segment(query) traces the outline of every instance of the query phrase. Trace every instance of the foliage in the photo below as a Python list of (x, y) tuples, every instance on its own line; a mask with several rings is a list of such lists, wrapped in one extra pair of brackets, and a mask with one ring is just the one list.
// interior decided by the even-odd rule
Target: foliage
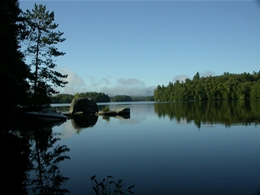
[(134, 101), (154, 101), (154, 100), (153, 96), (131, 96), (133, 102)]
[[(0, 85), (1, 91), (6, 95), (1, 95), (2, 109), (6, 112), (12, 113), (14, 108), (18, 105), (26, 104), (28, 100), (29, 86), (27, 79), (30, 75), (29, 69), (23, 61), (23, 55), (20, 51), (19, 38), (22, 31), (24, 27), (21, 23), (22, 19), (20, 16), (21, 12), (18, 1), (16, 0), (1, 0), (0, 3), (0, 43)], [(10, 117), (9, 113), (5, 113)]]
[[(95, 175), (90, 178), (92, 183), (92, 189), (94, 190), (94, 194), (97, 195), (116, 195), (128, 193), (132, 194), (132, 188), (136, 185), (132, 185), (127, 188), (124, 190), (121, 188), (124, 186), (123, 181), (124, 180), (120, 179), (118, 181), (114, 181), (113, 182), (114, 178), (113, 176), (107, 176), (107, 178), (105, 178), (100, 182), (99, 182), (95, 179), (96, 177), (96, 175)], [(111, 179), (113, 180), (110, 180)]]
[(86, 92), (84, 93), (76, 93), (74, 97), (77, 98), (89, 98), (96, 102), (110, 102), (110, 100), (109, 96), (103, 93), (93, 92)]
[(71, 103), (74, 97), (74, 95), (68, 94), (59, 94), (55, 96), (52, 96), (51, 99), (51, 103)]
[(111, 97), (111, 102), (124, 102), (133, 101), (131, 97), (126, 95), (116, 95), (118, 96)]
[(169, 82), (168, 86), (161, 85), (163, 86), (158, 85), (154, 92), (154, 101), (191, 101), (214, 100), (233, 100), (260, 99), (260, 70), (258, 73), (254, 72), (251, 74), (247, 73), (237, 74), (224, 73), (223, 75), (219, 76), (211, 77), (213, 76), (205, 77), (200, 77), (198, 73), (194, 76), (192, 80), (186, 78), (185, 82), (180, 82), (178, 79), (175, 83)]
[[(64, 87), (67, 82), (63, 80), (68, 76), (60, 73), (55, 70), (56, 65), (53, 58), (65, 55), (65, 53), (58, 50), (55, 45), (66, 40), (62, 37), (63, 33), (59, 31), (55, 31), (59, 24), (54, 23), (54, 12), (50, 12), (46, 10), (46, 6), (40, 4), (40, 5), (35, 4), (32, 11), (27, 10), (23, 15), (25, 19), (24, 23), (26, 27), (26, 29), (23, 34), (23, 44), (28, 47), (24, 53), (31, 61), (30, 67), (33, 74), (31, 80), (33, 95), (33, 102), (35, 105), (42, 104), (50, 104), (50, 95), (60, 93), (53, 88), (56, 87)], [(35, 68), (33, 71), (33, 67)]]
[(259, 101), (260, 97), (260, 79), (258, 79), (258, 80), (254, 82), (251, 88), (250, 95), (251, 98), (254, 99), (258, 99)]
[(145, 96), (145, 101), (154, 101), (154, 97), (152, 96), (147, 96), (146, 98)]
[(102, 110), (103, 112), (107, 112), (111, 110), (110, 109), (109, 106), (105, 106)]

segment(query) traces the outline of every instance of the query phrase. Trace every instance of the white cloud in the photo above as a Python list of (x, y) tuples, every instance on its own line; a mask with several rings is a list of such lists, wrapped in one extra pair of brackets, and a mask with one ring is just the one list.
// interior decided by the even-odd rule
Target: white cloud
[(204, 72), (202, 75), (201, 73), (201, 77), (205, 77), (214, 76), (216, 75), (216, 73), (212, 71), (208, 71)]
[(66, 84), (64, 88), (59, 89), (61, 93), (72, 94), (76, 94), (74, 93), (86, 91), (86, 86), (82, 78), (77, 75), (77, 74), (70, 70), (65, 68), (57, 68), (58, 71), (63, 74), (67, 74), (68, 76), (66, 80), (67, 82), (68, 80), (68, 84)]
[(105, 86), (101, 88), (101, 91), (109, 95), (109, 96), (120, 95), (139, 96), (152, 96), (155, 88), (157, 87), (152, 86), (146, 86), (144, 82), (140, 80), (133, 78), (126, 79), (120, 78), (122, 79), (118, 79), (117, 85), (113, 87), (111, 87)]
[(174, 77), (173, 80), (174, 84), (178, 79), (181, 83), (183, 81), (184, 83), (186, 79), (189, 78), (187, 75), (178, 75)]
[[(178, 75), (176, 76), (172, 79), (174, 83), (178, 80), (181, 82), (183, 81), (184, 83), (187, 78), (192, 79), (194, 79), (192, 78), (194, 77), (190, 78), (188, 76), (184, 74), (182, 75)], [(211, 71), (206, 71), (203, 73), (199, 73), (200, 75), (200, 77), (204, 77), (215, 76), (216, 74), (215, 72)]]
[(121, 79), (118, 80), (118, 83), (121, 85), (126, 86), (141, 87), (145, 87), (145, 83), (144, 82), (137, 79), (132, 78), (126, 79), (121, 78)]
[(107, 78), (97, 79), (90, 75), (86, 75), (85, 77), (85, 81), (79, 76), (74, 72), (68, 69), (63, 68), (59, 68), (56, 70), (63, 74), (68, 74), (66, 81), (67, 79), (68, 83), (64, 88), (57, 89), (62, 93), (73, 94), (77, 93), (86, 92), (102, 92), (109, 95), (110, 96), (120, 95), (139, 96), (152, 96), (155, 88), (157, 88), (154, 86), (146, 86), (144, 82), (138, 79), (132, 78), (125, 79), (123, 78), (118, 79), (116, 83), (114, 85), (109, 76)]
[(111, 83), (108, 78), (102, 78), (101, 80), (97, 80), (93, 77), (90, 75), (86, 75), (87, 82), (89, 87), (96, 90), (101, 86), (108, 85), (112, 84)]

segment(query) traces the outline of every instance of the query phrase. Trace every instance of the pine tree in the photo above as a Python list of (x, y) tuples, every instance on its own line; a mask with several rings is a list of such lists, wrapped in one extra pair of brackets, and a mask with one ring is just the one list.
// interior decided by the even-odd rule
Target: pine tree
[(55, 45), (66, 40), (62, 37), (63, 33), (59, 31), (55, 31), (59, 24), (54, 23), (54, 12), (49, 12), (44, 5), (39, 5), (35, 4), (33, 11), (26, 10), (24, 16), (26, 19), (26, 26), (27, 26), (24, 43), (27, 47), (25, 53), (26, 57), (31, 59), (31, 65), (30, 63), (32, 74), (33, 72), (32, 85), (33, 97), (34, 105), (49, 104), (51, 95), (60, 93), (53, 87), (63, 87), (68, 83), (64, 80), (67, 76), (60, 73), (55, 70), (56, 65), (54, 62), (53, 58), (65, 55), (65, 53), (58, 50)]

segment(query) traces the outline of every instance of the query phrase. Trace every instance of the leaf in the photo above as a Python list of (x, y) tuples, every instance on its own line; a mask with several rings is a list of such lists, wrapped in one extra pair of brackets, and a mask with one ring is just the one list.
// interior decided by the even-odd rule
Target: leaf
[(130, 189), (134, 187), (136, 185), (132, 185), (127, 188)]
[(103, 188), (101, 189), (105, 189), (104, 183), (100, 182), (102, 183), (99, 183), (99, 185)]
[(109, 175), (106, 177), (110, 178), (114, 178), (115, 177)]
[(119, 191), (120, 194), (126, 194), (122, 191)]
[(120, 183), (115, 183), (116, 187), (120, 189), (123, 185), (118, 184)]
[(118, 184), (120, 184), (123, 180), (121, 178), (119, 181), (118, 179)]
[(93, 188), (96, 193), (98, 193), (98, 191), (94, 186)]
[(114, 182), (114, 181), (110, 181), (109, 184), (115, 183)]
[(90, 178), (91, 180), (95, 179), (96, 175), (95, 175)]

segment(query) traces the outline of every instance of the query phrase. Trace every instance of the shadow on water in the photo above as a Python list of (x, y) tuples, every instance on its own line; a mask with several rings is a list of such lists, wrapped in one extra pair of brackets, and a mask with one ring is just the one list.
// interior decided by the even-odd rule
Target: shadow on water
[(0, 130), (0, 146), (1, 162), (0, 166), (2, 170), (1, 173), (1, 186), (2, 194), (8, 193), (9, 194), (44, 194), (48, 195), (57, 194), (65, 194), (70, 192), (62, 186), (69, 178), (62, 175), (59, 169), (59, 163), (71, 158), (65, 154), (70, 151), (66, 145), (59, 146), (58, 143), (60, 139), (56, 137), (59, 135), (53, 132), (51, 128), (62, 123), (48, 123), (41, 121), (33, 120), (27, 121), (13, 121), (14, 126), (9, 126), (9, 129), (5, 128)]
[(199, 129), (202, 124), (224, 124), (225, 126), (238, 125), (236, 124), (249, 125), (253, 124), (257, 125), (260, 124), (260, 111), (259, 113), (260, 105), (260, 101), (210, 101), (208, 102), (182, 102), (162, 103), (154, 104), (154, 109), (159, 118), (164, 117), (169, 117), (170, 120), (175, 120), (178, 122), (195, 123)]

